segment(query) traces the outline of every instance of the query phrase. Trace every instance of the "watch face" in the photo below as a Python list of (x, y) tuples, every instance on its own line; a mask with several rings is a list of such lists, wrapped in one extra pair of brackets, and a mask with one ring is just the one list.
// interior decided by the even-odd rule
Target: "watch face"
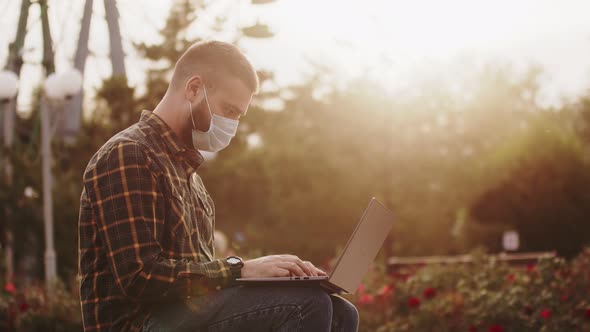
[(227, 259), (228, 263), (233, 265), (241, 263), (240, 262), (240, 260), (238, 258), (234, 257), (230, 257), (228, 258)]

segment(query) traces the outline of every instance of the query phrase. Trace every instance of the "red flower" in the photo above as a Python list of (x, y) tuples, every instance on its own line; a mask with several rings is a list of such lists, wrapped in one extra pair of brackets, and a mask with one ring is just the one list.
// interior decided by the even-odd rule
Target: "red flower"
[(26, 302), (24, 302), (19, 305), (20, 312), (24, 312), (28, 310), (29, 308), (29, 304)]
[(368, 294), (364, 294), (360, 297), (359, 302), (359, 303), (364, 305), (367, 304), (373, 303), (374, 299), (374, 297), (372, 295)]
[(585, 311), (585, 317), (588, 319), (590, 319), (590, 307), (588, 307)]
[(570, 297), (566, 294), (567, 295), (562, 295), (561, 297), (561, 301), (563, 302), (567, 302), (569, 298)]
[(4, 289), (7, 293), (14, 294), (16, 293), (16, 289), (15, 285), (11, 282), (9, 282), (5, 284)]
[(477, 332), (477, 327), (473, 325), (470, 326), (468, 331), (471, 332)]
[(420, 299), (416, 297), (412, 297), (408, 299), (408, 306), (412, 308), (418, 308), (420, 305)]
[(549, 319), (551, 316), (551, 311), (549, 309), (545, 309), (540, 312), (540, 316), (546, 319)]
[(359, 284), (358, 289), (357, 287), (357, 292), (360, 294), (364, 294), (365, 292), (365, 286), (363, 284)]
[(436, 290), (433, 288), (426, 288), (423, 293), (424, 298), (427, 299), (431, 299), (435, 297), (436, 295)]
[(382, 297), (386, 297), (390, 296), (393, 292), (393, 285), (389, 284), (388, 284), (384, 286), (378, 291), (378, 295)]
[(527, 272), (531, 272), (535, 270), (535, 264), (527, 264), (526, 266)]
[(571, 272), (568, 270), (562, 270), (564, 271), (560, 271), (559, 274), (561, 277), (566, 278), (570, 276)]
[(514, 274), (509, 274), (506, 278), (506, 279), (508, 282), (512, 282), (516, 279)]
[(489, 328), (488, 332), (503, 332), (505, 331), (503, 327), (499, 325), (493, 325)]

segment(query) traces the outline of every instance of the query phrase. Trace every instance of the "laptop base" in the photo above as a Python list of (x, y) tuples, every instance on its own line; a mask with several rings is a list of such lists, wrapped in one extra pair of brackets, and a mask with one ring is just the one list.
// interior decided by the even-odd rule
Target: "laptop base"
[(334, 294), (349, 293), (330, 282), (328, 276), (320, 276), (316, 277), (310, 276), (308, 277), (291, 277), (257, 278), (242, 278), (236, 279), (236, 284), (242, 286), (262, 286), (272, 284), (272, 285), (291, 286), (301, 286), (320, 287), (330, 294)]

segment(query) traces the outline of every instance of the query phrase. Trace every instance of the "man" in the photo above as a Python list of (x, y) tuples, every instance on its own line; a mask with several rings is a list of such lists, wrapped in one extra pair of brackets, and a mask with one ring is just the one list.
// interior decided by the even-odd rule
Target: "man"
[(167, 92), (153, 112), (143, 111), (139, 122), (114, 136), (100, 148), (90, 161), (85, 171), (79, 222), (79, 266), (81, 277), (80, 293), (84, 327), (85, 331), (328, 331), (357, 331), (358, 314), (354, 306), (341, 297), (329, 295), (318, 287), (268, 285), (252, 287), (236, 286), (234, 280), (239, 277), (258, 277), (326, 275), (311, 263), (292, 255), (272, 255), (246, 261), (234, 256), (223, 259), (214, 259), (213, 238), (215, 219), (215, 207), (196, 171), (204, 159), (197, 150), (218, 151), (226, 147), (237, 132), (238, 120), (245, 115), (252, 98), (258, 89), (258, 80), (252, 65), (236, 47), (222, 42), (212, 41), (193, 44), (177, 61)]

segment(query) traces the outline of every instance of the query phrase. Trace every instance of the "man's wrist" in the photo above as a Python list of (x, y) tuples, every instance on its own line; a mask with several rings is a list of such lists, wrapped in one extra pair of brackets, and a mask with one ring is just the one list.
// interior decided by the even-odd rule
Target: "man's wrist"
[(231, 275), (233, 280), (240, 278), (241, 278), (241, 272), (244, 265), (244, 264), (243, 260), (239, 257), (235, 256), (229, 256), (225, 259), (228, 264), (230, 269)]

